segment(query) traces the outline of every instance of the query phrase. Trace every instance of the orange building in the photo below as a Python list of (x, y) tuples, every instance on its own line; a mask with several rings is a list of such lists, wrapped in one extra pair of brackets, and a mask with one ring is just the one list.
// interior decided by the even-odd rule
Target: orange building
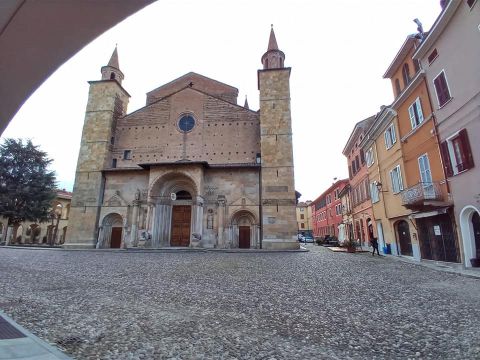
[(352, 205), (352, 213), (353, 231), (354, 239), (363, 247), (369, 247), (370, 237), (377, 237), (375, 226), (370, 191), (370, 186), (364, 152), (360, 146), (360, 144), (375, 117), (374, 115), (357, 123), (354, 128), (346, 144), (342, 153), (347, 158), (349, 171), (350, 187), (350, 197)]
[(409, 35), (384, 75), (391, 80), (394, 91), (395, 99), (391, 106), (397, 112), (398, 120), (399, 136), (402, 148), (404, 169), (398, 166), (390, 170), (390, 179), (392, 192), (398, 194), (402, 197), (402, 205), (412, 211), (406, 224), (402, 224), (403, 231), (397, 233), (399, 237), (398, 243), (412, 247), (401, 251), (411, 255), (418, 260), (423, 259), (456, 262), (460, 261), (455, 229), (452, 205), (443, 169), (436, 129), (435, 116), (433, 112), (425, 77), (425, 72), (420, 66), (419, 62), (411, 58), (418, 45), (420, 35)]

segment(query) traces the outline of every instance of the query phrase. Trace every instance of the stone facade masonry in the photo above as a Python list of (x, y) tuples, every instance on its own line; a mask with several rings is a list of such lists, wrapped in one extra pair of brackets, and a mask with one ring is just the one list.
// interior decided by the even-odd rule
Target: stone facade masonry
[(293, 157), (289, 84), (290, 68), (282, 68), (280, 69), (262, 70), (258, 71), (260, 95), (260, 107), (262, 170), (261, 184), (262, 188), (262, 194), (263, 244), (264, 248), (280, 248), (285, 249), (298, 248), (296, 216), (296, 202), (294, 180)]
[[(289, 84), (290, 69), (259, 70), (260, 112), (237, 105), (238, 89), (195, 73), (189, 73), (148, 93), (146, 106), (126, 116), (128, 95), (117, 81), (108, 79), (90, 82), (90, 92), (82, 137), (71, 209), (71, 221), (65, 246), (80, 248), (138, 247), (155, 248), (178, 246), (213, 248), (237, 248), (298, 249), (296, 218)], [(179, 124), (185, 116), (195, 122), (187, 129)]]

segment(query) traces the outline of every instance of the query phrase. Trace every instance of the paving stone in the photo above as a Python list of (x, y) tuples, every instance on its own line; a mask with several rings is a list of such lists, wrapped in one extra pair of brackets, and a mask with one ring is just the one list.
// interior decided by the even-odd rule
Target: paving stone
[(479, 358), (480, 329), (477, 325), (480, 320), (480, 280), (433, 270), (366, 254), (337, 253), (311, 245), (309, 253), (238, 253), (198, 252), (141, 253), (0, 249), (0, 300), (2, 309), (16, 321), (47, 342), (57, 344), (77, 359), (356, 359), (362, 358), (377, 359), (462, 359)]

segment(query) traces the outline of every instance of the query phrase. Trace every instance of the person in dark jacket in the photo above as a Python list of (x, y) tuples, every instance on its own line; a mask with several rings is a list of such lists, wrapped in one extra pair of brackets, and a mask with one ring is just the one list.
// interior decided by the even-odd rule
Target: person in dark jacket
[(379, 252), (378, 243), (378, 239), (376, 237), (372, 237), (371, 241), (371, 245), (373, 248), (372, 255), (373, 257), (375, 253), (375, 249), (376, 251), (378, 256), (380, 256)]

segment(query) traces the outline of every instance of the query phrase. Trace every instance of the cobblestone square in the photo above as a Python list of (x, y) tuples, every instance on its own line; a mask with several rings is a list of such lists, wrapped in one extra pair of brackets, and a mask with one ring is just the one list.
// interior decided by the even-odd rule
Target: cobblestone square
[(77, 359), (398, 359), (480, 359), (480, 281), (367, 254), (334, 253), (324, 248), (310, 245), (308, 253), (273, 253), (175, 252), (75, 251), (12, 249), (0, 249), (0, 307), (17, 322), (48, 342), (55, 344)]

